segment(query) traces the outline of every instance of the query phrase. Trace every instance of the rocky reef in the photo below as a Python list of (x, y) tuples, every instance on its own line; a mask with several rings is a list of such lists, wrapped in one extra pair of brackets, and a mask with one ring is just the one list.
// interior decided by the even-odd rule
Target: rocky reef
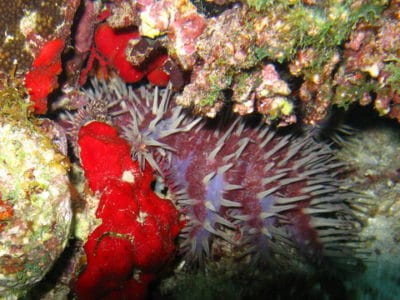
[[(400, 188), (399, 174), (400, 164), (397, 154), (400, 149), (400, 138), (398, 127), (391, 123), (376, 121), (374, 126), (365, 123), (359, 126), (360, 131), (349, 139), (339, 155), (347, 161), (352, 170), (352, 181), (353, 189), (363, 193), (368, 198), (359, 198), (356, 202), (361, 209), (358, 213), (365, 226), (359, 234), (365, 242), (365, 249), (369, 254), (366, 263), (366, 272), (354, 277), (349, 284), (359, 288), (354, 290), (356, 295), (360, 298), (366, 295), (372, 298), (391, 298), (400, 292), (397, 282), (399, 278), (397, 271), (400, 263), (397, 258), (400, 250), (399, 242), (400, 228), (399, 224)], [(367, 201), (368, 205), (359, 205)]]
[(29, 120), (28, 107), (27, 103), (22, 100), (18, 91), (13, 88), (4, 88), (0, 93), (0, 97), (2, 105), (0, 112), (0, 146), (1, 158), (0, 193), (1, 197), (0, 204), (0, 271), (1, 275), (0, 294), (8, 299), (22, 296), (35, 284), (41, 280), (53, 265), (68, 243), (72, 218), (71, 199), (69, 189), (68, 169), (69, 165), (68, 160), (53, 143), (50, 134), (40, 126), (51, 127), (42, 122)]
[(260, 297), (285, 298), (294, 294), (306, 298), (391, 297), (399, 291), (396, 287), (399, 247), (399, 198), (398, 133), (400, 118), (400, 2), (396, 0), (323, 1), (303, 0), (120, 0), (22, 1), (0, 3), (0, 164), (0, 298), (66, 299), (117, 298), (138, 299), (214, 299), (217, 295), (239, 300)]
[[(191, 71), (183, 91), (177, 98), (177, 103), (192, 108), (196, 112), (213, 118), (227, 102), (231, 104), (233, 111), (243, 115), (256, 111), (263, 114), (267, 123), (275, 122), (282, 126), (296, 122), (297, 116), (307, 123), (315, 124), (322, 120), (333, 105), (345, 108), (356, 101), (364, 105), (372, 101), (380, 113), (396, 118), (396, 105), (387, 103), (382, 100), (384, 94), (390, 99), (396, 99), (396, 51), (395, 38), (398, 26), (398, 3), (383, 1), (361, 1), (352, 3), (344, 1), (333, 1), (325, 3), (295, 1), (259, 2), (246, 5), (234, 5), (215, 16), (207, 18), (196, 10), (190, 2), (175, 1), (147, 2), (144, 9), (141, 2), (130, 9), (136, 12), (133, 22), (143, 37), (160, 39), (160, 44), (166, 48), (172, 61), (182, 69)], [(129, 60), (136, 61), (137, 51), (128, 51)], [(360, 96), (354, 98), (352, 90), (359, 92)], [(181, 30), (183, 23), (192, 30)], [(365, 78), (363, 82), (351, 79), (356, 77)], [(138, 48), (144, 44), (135, 42)], [(118, 17), (114, 14), (113, 21)]]

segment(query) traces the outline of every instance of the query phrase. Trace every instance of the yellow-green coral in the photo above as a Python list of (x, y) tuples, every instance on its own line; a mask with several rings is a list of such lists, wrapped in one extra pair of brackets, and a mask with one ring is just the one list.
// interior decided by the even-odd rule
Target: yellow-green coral
[(390, 85), (392, 86), (393, 90), (400, 94), (400, 58), (396, 57), (392, 57), (392, 58), (385, 60), (389, 63), (383, 69), (389, 74), (387, 79), (386, 82)]
[(25, 123), (27, 125), (31, 124), (29, 120), (31, 115), (31, 103), (26, 99), (24, 99), (26, 95), (24, 89), (20, 86), (4, 86), (0, 91), (0, 103), (1, 107), (0, 112), (0, 118), (3, 120), (7, 119), (7, 121), (12, 123), (15, 122)]

